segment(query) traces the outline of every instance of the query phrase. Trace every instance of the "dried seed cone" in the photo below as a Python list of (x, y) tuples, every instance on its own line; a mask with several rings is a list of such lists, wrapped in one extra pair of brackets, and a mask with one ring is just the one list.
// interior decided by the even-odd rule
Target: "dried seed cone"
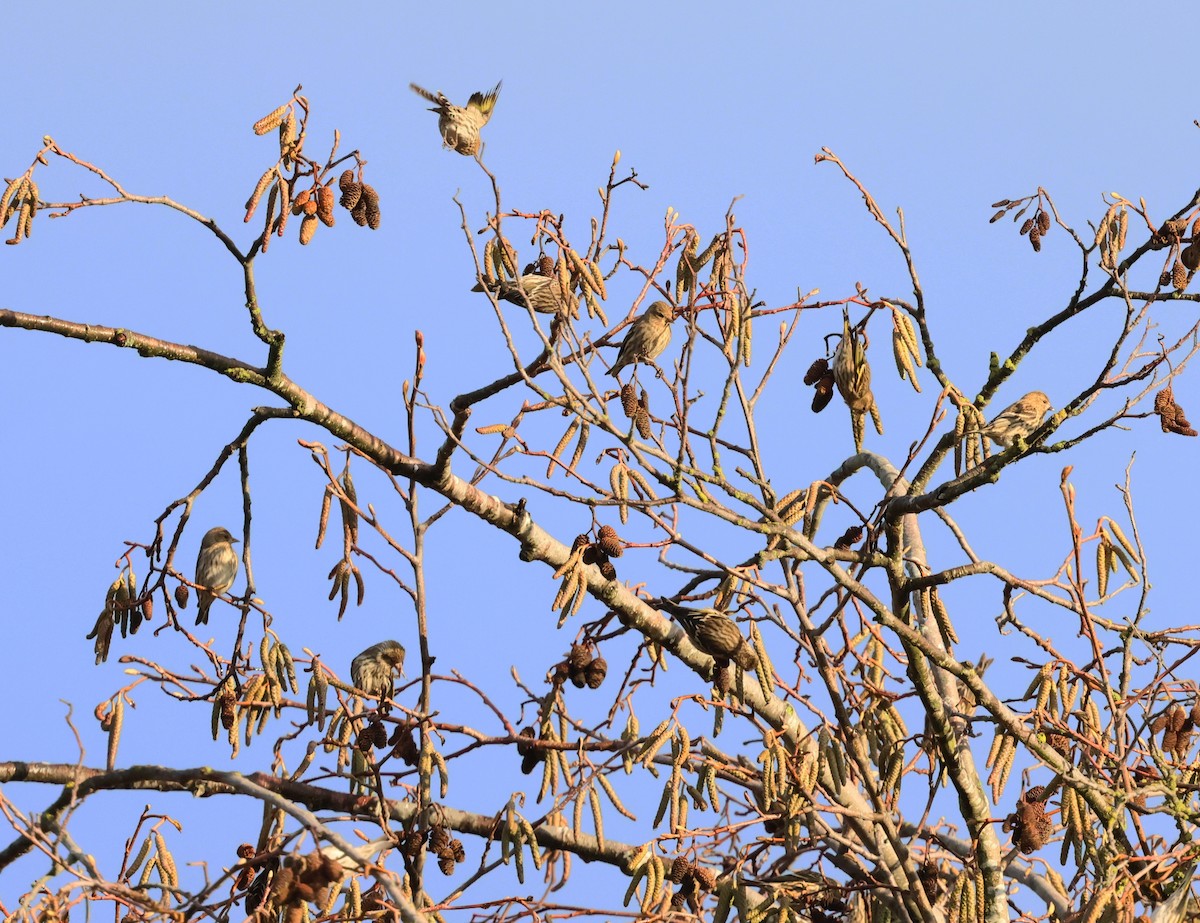
[(381, 222), (381, 215), (379, 207), (379, 196), (373, 187), (364, 183), (362, 186), (362, 202), (365, 203), (365, 224), (373, 230), (378, 229)]
[(1048, 232), (1051, 226), (1051, 219), (1048, 212), (1039, 209), (1036, 216), (1037, 226), (1040, 232), (1043, 236)]
[(652, 435), (652, 430), (650, 418), (644, 407), (639, 406), (636, 414), (634, 418), (634, 422), (639, 435), (644, 439), (649, 440)]
[(617, 580), (617, 572), (615, 566), (606, 557), (597, 564), (601, 574), (606, 580)]
[(849, 527), (835, 542), (833, 546), (837, 549), (846, 549), (851, 547), (861, 541), (863, 537), (864, 531), (863, 527), (861, 525)]
[(666, 878), (672, 882), (677, 884), (682, 882), (686, 874), (691, 870), (692, 866), (688, 859), (683, 856), (678, 856), (674, 859)]
[(819, 358), (812, 363), (806, 373), (803, 379), (804, 384), (810, 386), (816, 385), (829, 371), (829, 363), (827, 359), (823, 358)]
[(452, 875), (455, 869), (456, 863), (453, 856), (440, 856), (437, 863), (439, 870), (446, 876)]
[(623, 555), (624, 546), (615, 529), (610, 525), (603, 525), (599, 530), (596, 544), (602, 552), (613, 558), (619, 558)]
[(1013, 825), (1014, 835), (1014, 844), (1025, 854), (1033, 853), (1045, 846), (1053, 832), (1053, 821), (1046, 815), (1044, 803), (1039, 801), (1019, 801), (1016, 806), (1016, 811), (1010, 819), (1015, 818)]
[(341, 206), (349, 210), (353, 211), (360, 201), (362, 192), (362, 188), (361, 184), (354, 182), (341, 185), (341, 193), (340, 202)]
[(1034, 218), (1030, 217), (1023, 222), (1020, 228), (1020, 233), (1022, 236), (1030, 233), (1035, 226), (1035, 222)]
[(603, 658), (597, 657), (588, 664), (584, 672), (584, 676), (586, 684), (590, 689), (598, 689), (603, 683), (607, 674), (607, 661)]
[(1188, 270), (1193, 272), (1200, 267), (1200, 247), (1195, 242), (1182, 250), (1180, 254), (1180, 259), (1182, 263)]
[(327, 226), (332, 227), (335, 222), (334, 211), (335, 199), (336, 197), (331, 187), (323, 186), (318, 190), (317, 197), (317, 205), (316, 214), (320, 221)]
[(450, 842), (450, 838), (449, 834), (441, 824), (436, 824), (431, 827), (429, 838), (429, 848), (434, 852), (439, 854), (446, 850)]
[(185, 584), (180, 583), (176, 586), (174, 592), (174, 598), (176, 603), (180, 609), (186, 609), (188, 604), (189, 596), (189, 587)]
[(1173, 287), (1177, 292), (1182, 292), (1187, 288), (1188, 282), (1188, 271), (1181, 259), (1173, 265), (1171, 282)]
[(567, 658), (568, 667), (573, 671), (582, 671), (592, 662), (593, 657), (587, 645), (583, 644), (573, 644)]
[(714, 870), (708, 867), (694, 866), (693, 873), (697, 888), (702, 891), (707, 892), (713, 891), (716, 885), (716, 874)]
[(299, 236), (299, 241), (301, 245), (308, 245), (314, 238), (319, 221), (315, 215), (306, 215), (302, 221)]
[(833, 373), (829, 371), (817, 381), (811, 407), (813, 413), (819, 413), (831, 402), (835, 387), (835, 379)]
[(631, 383), (626, 383), (621, 388), (620, 395), (621, 405), (626, 417), (632, 419), (635, 415), (639, 407), (634, 387)]

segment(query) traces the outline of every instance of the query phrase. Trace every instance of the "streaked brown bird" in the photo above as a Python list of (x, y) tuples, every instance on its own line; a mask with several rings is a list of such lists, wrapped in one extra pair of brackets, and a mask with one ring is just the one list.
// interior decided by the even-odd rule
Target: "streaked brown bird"
[(671, 340), (671, 324), (674, 318), (674, 311), (666, 301), (655, 301), (632, 324), (621, 345), (617, 358), (607, 374), (614, 377), (625, 366), (655, 359), (666, 349)]
[(1047, 395), (1039, 390), (1028, 393), (1002, 411), (982, 429), (981, 434), (1003, 447), (1008, 447), (1019, 438), (1025, 438), (1038, 428), (1052, 405)]
[(465, 156), (474, 156), (481, 147), (480, 129), (490, 120), (501, 86), (499, 82), (490, 92), (473, 92), (465, 108), (454, 105), (441, 92), (433, 93), (411, 82), (410, 89), (436, 105), (429, 110), (439, 114), (439, 129), (446, 146)]
[(696, 647), (713, 658), (719, 666), (727, 663), (731, 660), (743, 669), (749, 671), (757, 668), (758, 658), (734, 622), (724, 612), (711, 608), (688, 608), (662, 596), (651, 602), (655, 607), (670, 614), (684, 629)]
[(402, 677), (405, 654), (405, 648), (396, 640), (386, 640), (371, 646), (354, 657), (351, 666), (351, 675), (354, 686), (366, 693), (386, 700), (390, 698), (393, 689), (395, 673), (398, 671)]
[[(536, 312), (546, 314), (555, 314), (566, 313), (570, 306), (569, 302), (563, 299), (561, 287), (556, 276), (548, 276), (535, 273), (527, 273), (521, 277), (520, 286), (514, 281), (500, 279), (486, 287), (495, 292), (498, 297), (511, 303), (524, 307), (526, 300), (522, 295), (522, 288), (531, 308)], [(485, 283), (478, 283), (471, 290), (475, 292), (485, 291)]]
[(214, 527), (206, 532), (202, 540), (196, 566), (195, 581), (197, 585), (198, 608), (196, 624), (207, 624), (209, 617), (209, 610), (215, 598), (229, 590), (235, 580), (238, 570), (238, 557), (232, 545), (238, 541), (225, 527)]

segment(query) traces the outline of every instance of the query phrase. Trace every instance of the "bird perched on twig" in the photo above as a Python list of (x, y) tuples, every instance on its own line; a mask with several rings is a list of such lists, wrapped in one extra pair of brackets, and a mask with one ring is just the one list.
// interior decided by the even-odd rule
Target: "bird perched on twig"
[(1002, 447), (1008, 447), (1019, 438), (1026, 438), (1040, 426), (1046, 414), (1051, 408), (1051, 402), (1047, 395), (1040, 391), (1032, 391), (1007, 407), (981, 430), (981, 434)]
[(390, 698), (394, 683), (394, 674), (398, 671), (402, 677), (405, 654), (405, 648), (396, 640), (385, 640), (365, 649), (354, 658), (351, 665), (351, 677), (355, 687), (370, 695), (378, 696), (382, 699)]
[(696, 647), (713, 658), (720, 667), (732, 660), (744, 670), (755, 670), (759, 659), (734, 622), (724, 613), (714, 608), (692, 608), (683, 606), (665, 597), (661, 597), (651, 602), (655, 607), (670, 614), (684, 629)]
[(348, 843), (352, 851), (348, 852), (329, 842), (320, 848), (321, 854), (333, 860), (344, 869), (355, 872), (365, 869), (368, 863), (374, 862), (383, 851), (396, 845), (396, 841), (391, 837), (386, 835), (376, 839), (356, 845)]
[(476, 92), (471, 95), (465, 108), (453, 104), (440, 92), (435, 94), (411, 82), (410, 89), (436, 105), (429, 110), (439, 114), (439, 127), (445, 146), (465, 156), (474, 156), (481, 147), (480, 129), (490, 120), (502, 84), (498, 82), (495, 88), (487, 92)]
[[(561, 287), (556, 276), (549, 276), (536, 273), (527, 273), (521, 276), (520, 282), (501, 279), (486, 285), (486, 290), (494, 291), (499, 298), (523, 307), (528, 299), (529, 305), (535, 312), (546, 314), (565, 314), (570, 306), (568, 301), (564, 300)], [(485, 283), (477, 283), (471, 290), (475, 292), (485, 291)]]
[(202, 540), (196, 564), (195, 581), (197, 585), (198, 608), (196, 624), (207, 624), (209, 617), (209, 610), (215, 598), (230, 589), (238, 572), (238, 558), (232, 545), (238, 541), (225, 527), (214, 527), (206, 532)]
[(614, 377), (625, 366), (655, 359), (666, 349), (671, 340), (671, 324), (674, 318), (674, 311), (666, 301), (655, 301), (632, 324), (621, 345), (617, 358), (607, 374)]

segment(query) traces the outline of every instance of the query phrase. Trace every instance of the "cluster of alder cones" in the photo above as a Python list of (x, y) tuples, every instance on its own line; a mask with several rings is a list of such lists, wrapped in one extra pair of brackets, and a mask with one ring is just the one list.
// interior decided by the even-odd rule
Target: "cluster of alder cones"
[(466, 857), (465, 849), (461, 841), (456, 838), (452, 838), (443, 826), (439, 824), (431, 827), (428, 844), (430, 849), (438, 858), (438, 866), (444, 875), (449, 875), (453, 874), (456, 864), (465, 861)]
[(372, 749), (380, 749), (391, 748), (391, 755), (400, 758), (407, 766), (415, 766), (418, 760), (419, 752), (414, 733), (414, 725), (409, 722), (398, 723), (389, 736), (385, 725), (381, 719), (375, 716), (361, 730), (356, 738), (355, 747), (364, 753)]
[(582, 644), (573, 644), (566, 658), (555, 666), (553, 672), (555, 681), (560, 682), (568, 678), (576, 688), (586, 687), (596, 689), (602, 685), (607, 673), (607, 661), (594, 652), (594, 647), (590, 642)]
[(712, 869), (698, 865), (683, 856), (677, 856), (674, 860), (666, 879), (680, 886), (671, 899), (671, 909), (680, 910), (686, 902), (693, 913), (699, 914), (701, 900), (704, 894), (713, 891), (716, 885), (716, 874)]
[[(1040, 252), (1042, 239), (1049, 231), (1052, 223), (1050, 213), (1043, 208), (1040, 195), (1036, 197), (1037, 207), (1033, 216), (1025, 219), (1020, 228), (1020, 235), (1028, 237), (1031, 246), (1035, 252)], [(1013, 209), (1019, 209), (1014, 216), (1014, 221), (1020, 218), (1028, 208), (1032, 197), (1028, 197), (1016, 200), (1002, 199), (991, 206), (998, 209), (988, 222), (994, 223), (1004, 217)]]
[[(250, 884), (245, 904), (246, 911), (253, 913), (267, 907), (281, 912), (284, 923), (298, 923), (307, 918), (309, 902), (326, 908), (336, 895), (336, 889), (345, 875), (345, 870), (338, 861), (318, 850), (302, 856), (290, 856), (284, 859), (282, 866), (274, 871), (265, 868)], [(254, 847), (244, 843), (238, 850), (239, 857), (248, 859), (254, 855)], [(248, 866), (241, 872), (242, 880), (250, 870)]]
[(616, 580), (616, 570), (610, 559), (620, 557), (623, 553), (624, 545), (614, 527), (610, 525), (602, 525), (598, 531), (596, 541), (590, 541), (586, 535), (582, 534), (575, 539), (574, 548), (584, 544), (582, 560), (586, 564), (595, 564), (606, 579)]
[(1162, 736), (1160, 747), (1163, 752), (1170, 755), (1177, 761), (1181, 762), (1186, 759), (1196, 729), (1200, 724), (1200, 700), (1187, 711), (1179, 704), (1173, 704), (1152, 721), (1150, 727), (1152, 733), (1157, 734), (1161, 732)]
[(546, 759), (545, 752), (535, 747), (532, 743), (536, 736), (533, 727), (525, 727), (519, 733), (518, 737), (525, 738), (529, 741), (517, 743), (518, 754), (522, 756), (521, 772), (526, 775), (530, 774), (537, 765)]
[(1033, 786), (1022, 794), (1015, 807), (1014, 812), (1007, 817), (1003, 824), (1003, 831), (1013, 833), (1013, 842), (1022, 853), (1029, 854), (1041, 849), (1049, 841), (1054, 829), (1053, 821), (1047, 816), (1045, 800), (1046, 792), (1044, 786)]
[(651, 426), (648, 408), (648, 392), (643, 388), (638, 397), (632, 383), (627, 383), (622, 386), (620, 393), (621, 405), (626, 417), (633, 420), (639, 434), (644, 439), (649, 439), (651, 435)]
[(1186, 436), (1197, 436), (1197, 431), (1191, 427), (1183, 409), (1175, 400), (1172, 386), (1168, 385), (1156, 394), (1154, 405), (1154, 412), (1160, 417), (1160, 421), (1163, 432), (1168, 432)]

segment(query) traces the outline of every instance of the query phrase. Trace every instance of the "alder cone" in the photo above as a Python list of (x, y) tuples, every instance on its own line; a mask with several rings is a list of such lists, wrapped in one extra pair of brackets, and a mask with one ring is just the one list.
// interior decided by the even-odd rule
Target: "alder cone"
[(605, 525), (600, 528), (596, 545), (601, 551), (610, 557), (622, 557), (624, 546), (614, 527), (610, 525)]

